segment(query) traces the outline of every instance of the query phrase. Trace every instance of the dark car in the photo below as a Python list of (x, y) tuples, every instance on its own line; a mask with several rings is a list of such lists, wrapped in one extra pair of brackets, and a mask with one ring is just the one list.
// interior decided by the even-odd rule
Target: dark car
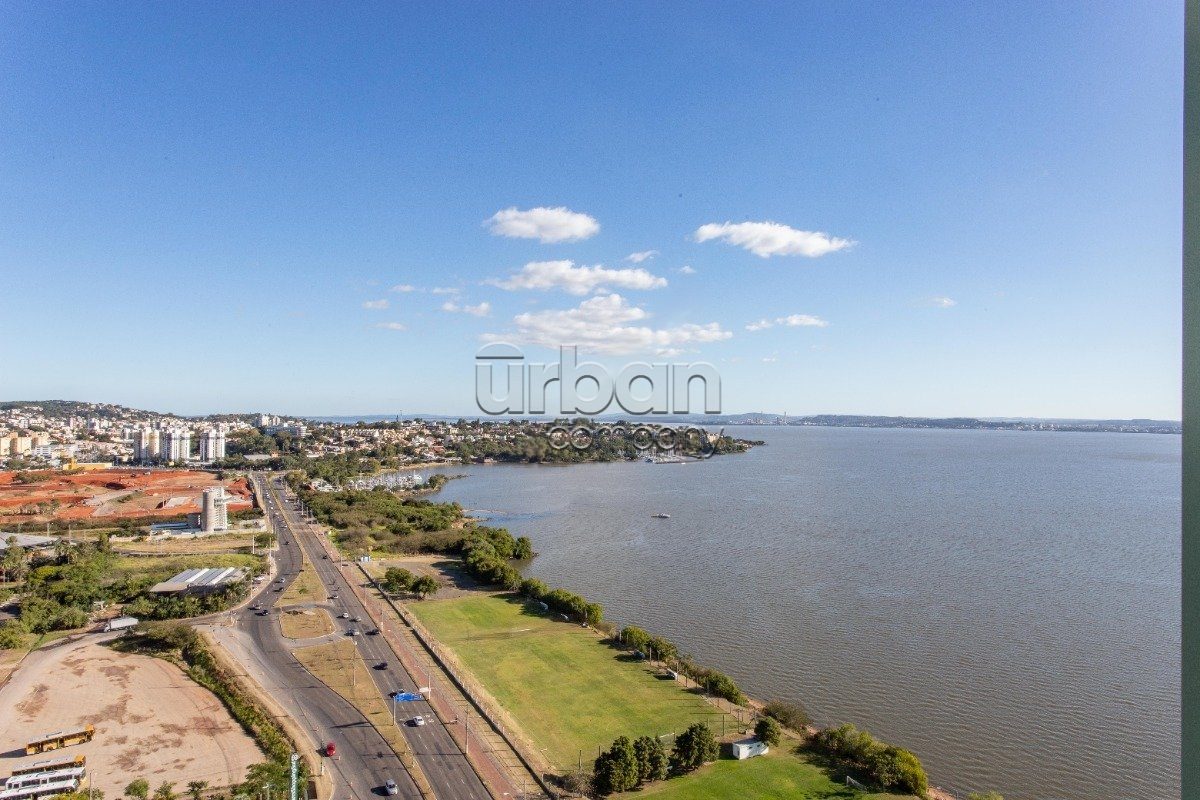
[(388, 670), (388, 661), (382, 661), (375, 665), (375, 670)]
[(380, 633), (379, 629), (375, 628), (374, 628), (367, 631), (367, 635), (372, 636), (378, 635)]

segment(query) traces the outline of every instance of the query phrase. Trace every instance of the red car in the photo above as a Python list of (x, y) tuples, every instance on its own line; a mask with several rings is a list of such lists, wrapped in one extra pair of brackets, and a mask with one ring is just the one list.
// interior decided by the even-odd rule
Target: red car
[(324, 748), (325, 756), (333, 756), (336, 752), (336, 745), (332, 742), (327, 742)]

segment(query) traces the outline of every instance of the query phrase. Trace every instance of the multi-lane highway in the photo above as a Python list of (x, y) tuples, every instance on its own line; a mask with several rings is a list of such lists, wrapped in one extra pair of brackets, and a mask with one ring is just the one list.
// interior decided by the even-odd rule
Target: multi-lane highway
[[(265, 476), (253, 476), (279, 540), (279, 567), (287, 585), (300, 572), (302, 547), (332, 598), (328, 604), (345, 636), (352, 627), (360, 633), (353, 638), (381, 693), (386, 697), (396, 692), (417, 693), (418, 687), (384, 636), (369, 634), (379, 628), (379, 620), (373, 620), (355, 595), (338, 561), (330, 560), (312, 528), (303, 521), (281, 478), (269, 482)], [(397, 716), (409, 746), (438, 800), (489, 800), (490, 795), (453, 738), (425, 700), (395, 704)], [(353, 758), (366, 770), (371, 780), (359, 781), (359, 786), (369, 783), (374, 791), (389, 777), (396, 781), (405, 796), (417, 789), (385, 743), (383, 748), (391, 758), (383, 758), (378, 748), (383, 739), (352, 706), (342, 701), (361, 721), (344, 745), (354, 752)], [(275, 614), (249, 616), (252, 636), (264, 659), (306, 684), (314, 683), (284, 645)], [(278, 594), (269, 590), (262, 597), (272, 604)], [(407, 724), (418, 716), (425, 721), (422, 725)], [(340, 613), (348, 613), (349, 619), (340, 619)], [(335, 740), (340, 753), (343, 745)], [(372, 736), (361, 730), (368, 727)], [(301, 680), (295, 670), (306, 676)], [(374, 669), (385, 663), (387, 668)]]
[[(328, 742), (334, 743), (337, 753), (331, 759), (322, 756), (325, 770), (331, 773), (333, 787), (332, 800), (386, 795), (384, 787), (389, 779), (395, 782), (399, 797), (409, 800), (420, 800), (420, 793), (399, 759), (376, 729), (346, 700), (312, 676), (294, 657), (280, 631), (274, 606), (282, 588), (296, 578), (303, 564), (299, 548), (292, 544), (279, 547), (276, 556), (278, 575), (284, 582), (265, 586), (252, 604), (235, 615), (233, 629), (214, 628), (214, 633), (295, 721), (312, 735), (314, 750)], [(267, 515), (281, 521), (279, 514), (266, 507)], [(294, 538), (280, 530), (280, 542)]]

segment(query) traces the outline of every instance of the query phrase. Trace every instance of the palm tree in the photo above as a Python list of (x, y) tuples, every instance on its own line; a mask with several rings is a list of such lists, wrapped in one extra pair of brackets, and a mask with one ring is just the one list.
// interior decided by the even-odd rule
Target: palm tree
[(187, 790), (188, 794), (192, 800), (201, 800), (201, 796), (203, 792), (208, 786), (208, 782), (200, 780), (189, 781), (187, 785)]

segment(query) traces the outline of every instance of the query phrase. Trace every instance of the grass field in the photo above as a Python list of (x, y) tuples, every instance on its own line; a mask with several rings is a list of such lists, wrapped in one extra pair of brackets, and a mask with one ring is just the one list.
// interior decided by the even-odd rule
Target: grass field
[(282, 632), (285, 637), (293, 639), (307, 639), (327, 635), (334, 632), (334, 626), (333, 621), (328, 612), (323, 609), (306, 609), (284, 610), (280, 617), (280, 623)]
[[(586, 767), (597, 757), (597, 746), (607, 748), (617, 736), (661, 735), (681, 731), (695, 721), (707, 721), (720, 734), (723, 714), (700, 697), (685, 690), (677, 682), (658, 678), (645, 664), (627, 660), (622, 653), (601, 643), (594, 632), (528, 612), (522, 602), (483, 594), (459, 598), (410, 603), (408, 607), (439, 641), (452, 650), (483, 687), (511, 714), (527, 736), (557, 769), (573, 770), (581, 757)], [(730, 733), (737, 725), (735, 717), (725, 717)]]
[(255, 532), (248, 531), (231, 534), (181, 539), (169, 539), (157, 541), (117, 541), (111, 542), (112, 549), (118, 552), (176, 554), (191, 554), (233, 552), (251, 549)]
[(110, 573), (111, 577), (117, 578), (127, 575), (149, 575), (158, 580), (163, 580), (187, 569), (209, 567), (243, 567), (253, 571), (261, 569), (265, 560), (265, 556), (227, 553), (161, 556), (143, 556), (119, 555), (115, 557)]
[(282, 606), (301, 603), (323, 603), (329, 598), (324, 585), (307, 556), (302, 549), (302, 569), (295, 579), (290, 583), (277, 602)]
[(865, 793), (832, 781), (822, 769), (810, 763), (802, 756), (774, 751), (768, 755), (742, 761), (722, 760), (706, 766), (694, 773), (655, 784), (620, 797), (639, 797), (660, 800), (725, 800), (732, 797), (741, 800), (778, 800), (840, 798), (847, 800), (908, 800), (909, 796)]

